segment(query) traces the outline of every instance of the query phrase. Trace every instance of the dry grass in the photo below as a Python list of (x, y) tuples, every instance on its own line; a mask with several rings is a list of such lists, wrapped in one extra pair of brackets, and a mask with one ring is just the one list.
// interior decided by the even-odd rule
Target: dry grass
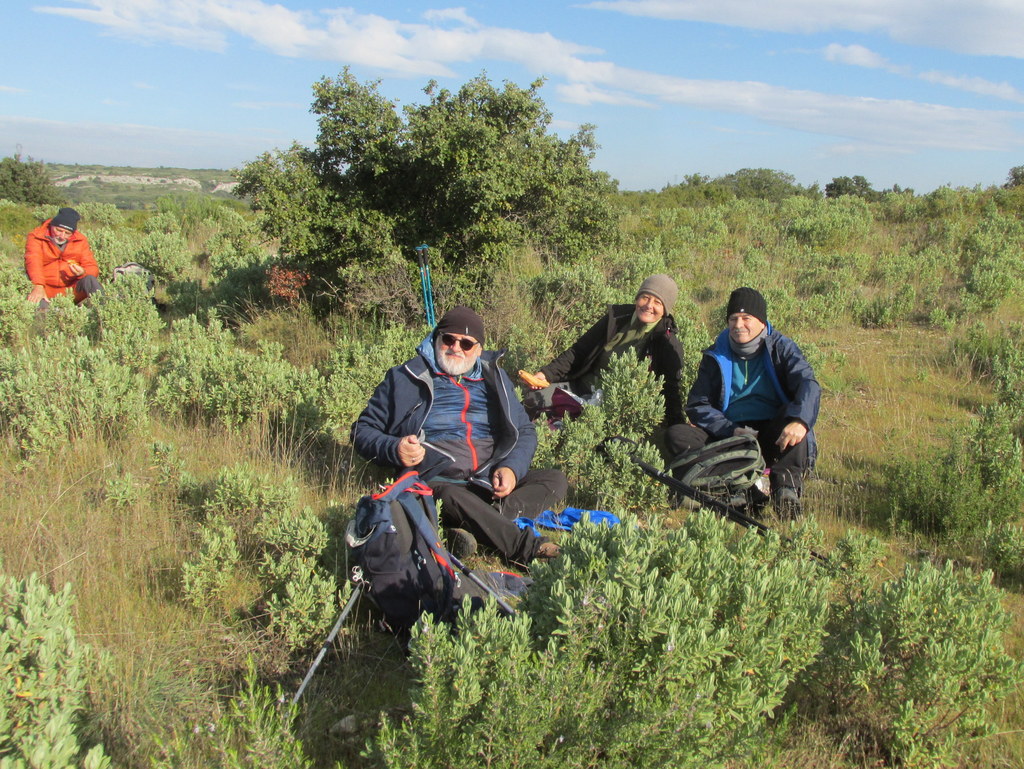
[[(5, 572), (18, 577), (40, 571), (54, 587), (70, 581), (76, 592), (79, 635), (110, 658), (95, 674), (95, 729), (123, 766), (147, 766), (154, 739), (208, 720), (219, 709), (218, 695), (244, 667), (246, 654), (263, 655), (266, 670), (281, 669), (280, 650), (266, 648), (212, 611), (206, 615), (187, 609), (180, 599), (180, 568), (191, 547), (189, 513), (174, 496), (154, 486), (157, 473), (149, 446), (157, 439), (178, 446), (187, 471), (203, 480), (222, 468), (243, 461), (266, 473), (296, 476), (302, 490), (302, 502), (318, 510), (344, 510), (375, 481), (375, 472), (343, 451), (326, 460), (321, 448), (256, 428), (240, 435), (155, 421), (149, 433), (114, 447), (85, 439), (37, 461), (29, 471), (18, 471), (9, 451), (0, 462), (0, 480), (8, 491), (0, 508), (0, 558)], [(869, 331), (849, 327), (839, 332), (798, 332), (793, 337), (829, 350), (831, 370), (820, 372), (825, 388), (818, 431), (821, 453), (816, 475), (807, 485), (806, 502), (830, 543), (852, 528), (887, 539), (893, 556), (887, 568), (893, 574), (919, 543), (894, 540), (887, 528), (884, 470), (889, 459), (939, 447), (946, 426), (964, 421), (992, 395), (947, 360), (948, 338), (941, 332), (917, 328)], [(365, 605), (350, 622), (308, 692), (298, 732), (315, 756), (342, 758), (348, 766), (364, 765), (359, 754), (379, 715), (403, 701), (412, 673), (393, 638), (377, 632)], [(861, 747), (794, 720), (755, 765), (841, 769), (872, 766)], [(1024, 766), (1024, 703), (1019, 692), (998, 705), (1002, 734), (977, 742), (977, 767)], [(252, 339), (267, 337), (284, 342), (297, 363), (307, 364), (323, 355), (330, 341), (299, 318), (283, 312), (249, 331)], [(1016, 619), (1007, 641), (1016, 654), (1024, 653), (1024, 601), (1019, 586), (1009, 585), (1008, 603)], [(132, 475), (140, 493), (126, 504), (108, 496), (108, 483)], [(299, 682), (307, 660), (297, 660), (280, 679), (289, 691)], [(355, 735), (333, 728), (346, 715), (354, 715), (359, 726)], [(302, 340), (288, 344), (289, 326)]]

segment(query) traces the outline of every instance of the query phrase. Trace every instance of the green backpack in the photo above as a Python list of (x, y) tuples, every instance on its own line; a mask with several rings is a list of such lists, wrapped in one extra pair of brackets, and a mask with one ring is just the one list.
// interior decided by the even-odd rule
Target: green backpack
[(755, 437), (750, 435), (739, 435), (707, 443), (702, 447), (683, 454), (671, 461), (665, 471), (673, 471), (673, 475), (684, 484), (713, 496), (735, 496), (743, 494), (760, 482), (764, 476), (765, 464), (759, 445)]

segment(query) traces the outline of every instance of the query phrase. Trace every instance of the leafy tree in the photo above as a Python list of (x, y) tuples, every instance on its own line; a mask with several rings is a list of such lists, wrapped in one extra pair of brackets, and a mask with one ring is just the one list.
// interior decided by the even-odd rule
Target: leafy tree
[(1008, 174), (1006, 183), (1002, 186), (1006, 189), (1010, 189), (1024, 185), (1024, 166), (1017, 166), (1012, 168), (1011, 168)]
[(805, 188), (796, 183), (795, 177), (785, 172), (763, 168), (755, 169), (739, 169), (735, 172), (715, 179), (714, 182), (727, 188), (739, 199), (756, 198), (777, 202), (787, 197), (805, 195), (818, 196), (817, 186)]
[(706, 175), (695, 173), (686, 177), (680, 184), (667, 186), (661, 192), (659, 197), (672, 205), (682, 206), (721, 205), (737, 197), (733, 189), (717, 180), (713, 181)]
[(65, 202), (64, 197), (51, 179), (42, 162), (34, 161), (30, 158), (23, 162), (19, 153), (11, 157), (6, 157), (0, 160), (0, 199), (6, 199), (13, 202), (31, 205), (59, 205)]
[[(873, 189), (865, 177), (859, 175), (852, 177), (845, 176), (833, 178), (831, 182), (825, 185), (825, 198), (836, 198), (847, 195), (860, 197), (870, 201), (879, 199), (880, 193)], [(898, 192), (898, 187), (893, 189)]]
[(240, 193), (250, 196), (266, 234), (279, 240), (284, 259), (309, 266), (323, 278), (352, 275), (351, 264), (379, 264), (420, 243), (427, 243), (450, 265), (461, 268), (492, 263), (512, 248), (529, 242), (554, 257), (575, 258), (612, 239), (613, 225), (608, 196), (616, 187), (605, 174), (589, 169), (596, 147), (592, 126), (584, 126), (566, 141), (548, 133), (551, 117), (538, 93), (542, 80), (525, 89), (508, 82), (499, 90), (482, 74), (453, 93), (431, 81), (424, 90), (430, 101), (401, 110), (377, 91), (377, 83), (360, 84), (346, 69), (336, 78), (325, 78), (315, 84), (312, 111), (320, 117), (316, 147), (306, 148), (296, 144), (285, 152), (266, 153), (240, 171)]

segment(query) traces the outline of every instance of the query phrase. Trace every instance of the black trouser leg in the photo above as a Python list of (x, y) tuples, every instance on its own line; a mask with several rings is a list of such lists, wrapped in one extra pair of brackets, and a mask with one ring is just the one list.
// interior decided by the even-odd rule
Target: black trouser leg
[(710, 440), (709, 434), (701, 428), (690, 424), (676, 424), (669, 427), (665, 434), (665, 442), (670, 458), (674, 459), (682, 454), (701, 448)]
[(491, 504), (489, 491), (480, 487), (441, 482), (430, 484), (436, 497), (441, 503), (441, 518), (445, 526), (452, 528), (464, 528), (474, 535), (480, 542), (498, 551), (506, 561), (527, 565), (534, 558), (538, 545), (545, 540), (535, 537), (530, 529), (521, 529), (512, 521), (515, 516), (506, 517)]
[(545, 510), (550, 509), (563, 500), (568, 490), (568, 482), (566, 476), (560, 470), (530, 470), (517, 484), (516, 488), (506, 497), (494, 503), (502, 515), (510, 520), (522, 516), (534, 518)]
[(809, 469), (808, 444), (806, 438), (798, 444), (783, 451), (775, 444), (786, 425), (794, 420), (783, 414), (771, 420), (752, 422), (747, 425), (758, 431), (758, 441), (767, 466), (770, 470), (770, 480), (772, 491), (776, 492), (783, 487), (789, 487), (801, 492), (804, 477)]

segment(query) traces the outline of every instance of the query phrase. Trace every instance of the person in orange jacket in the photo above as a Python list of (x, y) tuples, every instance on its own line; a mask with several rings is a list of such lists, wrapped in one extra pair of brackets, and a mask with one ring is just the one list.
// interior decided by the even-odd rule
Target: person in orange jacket
[(80, 215), (72, 208), (64, 207), (51, 219), (44, 222), (27, 236), (25, 255), (25, 269), (33, 287), (26, 300), (45, 309), (53, 297), (73, 289), (75, 304), (79, 303), (101, 289), (99, 282), (99, 268), (84, 234), (77, 231)]

